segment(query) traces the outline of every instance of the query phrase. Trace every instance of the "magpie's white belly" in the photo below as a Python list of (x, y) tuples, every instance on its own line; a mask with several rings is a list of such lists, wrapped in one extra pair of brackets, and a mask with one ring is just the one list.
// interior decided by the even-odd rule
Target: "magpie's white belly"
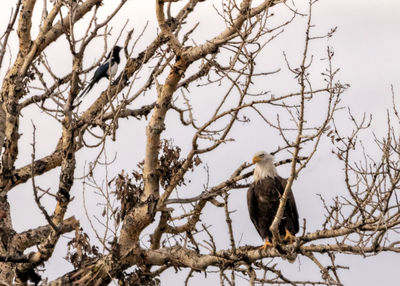
[(109, 70), (109, 73), (111, 77), (114, 77), (117, 72), (118, 68), (118, 64), (117, 63), (113, 63), (115, 64), (112, 64)]

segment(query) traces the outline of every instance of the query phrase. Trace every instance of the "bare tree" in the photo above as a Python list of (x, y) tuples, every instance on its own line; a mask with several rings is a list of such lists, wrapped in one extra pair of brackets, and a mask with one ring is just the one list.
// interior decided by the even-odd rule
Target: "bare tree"
[[(344, 112), (341, 99), (348, 86), (336, 79), (339, 69), (335, 67), (333, 48), (324, 48), (325, 71), (316, 74), (313, 68), (317, 60), (313, 55), (314, 46), (320, 50), (334, 33), (335, 28), (323, 35), (315, 34), (311, 11), (318, 1), (309, 0), (306, 13), (300, 12), (293, 3), (282, 1), (225, 0), (210, 4), (203, 0), (158, 0), (153, 4), (158, 27), (151, 41), (147, 42), (151, 27), (135, 30), (135, 20), (130, 18), (120, 30), (113, 29), (113, 23), (127, 6), (128, 1), (16, 0), (1, 38), (0, 63), (4, 76), (1, 89), (0, 130), (1, 147), (0, 196), (0, 284), (83, 285), (106, 285), (118, 281), (119, 285), (159, 285), (162, 272), (187, 270), (184, 284), (189, 285), (196, 273), (217, 273), (221, 285), (236, 285), (238, 279), (250, 284), (307, 285), (342, 285), (335, 257), (336, 253), (369, 256), (385, 251), (399, 252), (398, 227), (400, 223), (400, 206), (398, 201), (400, 140), (390, 118), (400, 120), (397, 108), (388, 113), (387, 136), (374, 139), (381, 155), (378, 159), (372, 157), (359, 138), (360, 133), (369, 131), (370, 119), (367, 115), (359, 121), (348, 110), (349, 122), (355, 126), (349, 135), (340, 128), (335, 114)], [(235, 130), (252, 127), (252, 117), (262, 121), (269, 139), (276, 143), (270, 153), (285, 158), (276, 165), (289, 164), (290, 176), (271, 230), (274, 236), (274, 247), (260, 250), (258, 246), (241, 245), (234, 231), (230, 196), (238, 190), (246, 189), (251, 182), (252, 164), (245, 162), (237, 166), (225, 166), (232, 173), (213, 185), (207, 177), (202, 188), (191, 181), (193, 172), (204, 170), (209, 175), (207, 158), (217, 157), (219, 148), (240, 136)], [(346, 196), (320, 199), (325, 211), (325, 220), (319, 230), (308, 230), (304, 219), (301, 232), (292, 244), (281, 244), (278, 231), (288, 191), (292, 187), (296, 192), (296, 182), (320, 148), (321, 140), (331, 141), (331, 149), (343, 165)], [(20, 210), (10, 208), (8, 194), (23, 184), (29, 187), (32, 197), (47, 223), (44, 227), (32, 220), (32, 229), (18, 232), (14, 229), (11, 214)], [(269, 47), (298, 18), (305, 19), (304, 40), (295, 44), (301, 52), (297, 61), (284, 53), (282, 69), (263, 64), (268, 57)], [(109, 85), (102, 91), (94, 89), (82, 99), (78, 97), (95, 69), (116, 43), (123, 47), (124, 62), (116, 78), (108, 78)], [(126, 144), (119, 136), (124, 128), (131, 134), (130, 143), (145, 142), (145, 150), (140, 161), (131, 160), (130, 170), (119, 169), (117, 176), (109, 172), (117, 159), (107, 153), (108, 144)], [(279, 261), (299, 256), (309, 259), (321, 273), (320, 279), (300, 280), (285, 273)], [(36, 133), (43, 128), (34, 121), (39, 117), (56, 122), (61, 135), (55, 148), (39, 159), (38, 147), (42, 139)], [(59, 277), (50, 282), (42, 271), (55, 255), (55, 246), (68, 239), (68, 247), (64, 254), (75, 270), (61, 272)], [(218, 247), (216, 241), (219, 235), (210, 228), (213, 222), (203, 220), (209, 208), (222, 208), (227, 226), (226, 248)], [(200, 13), (203, 4), (225, 27), (203, 41), (195, 32), (207, 19)], [(62, 42), (64, 50), (56, 52), (72, 64), (68, 73), (60, 73), (48, 55), (56, 43)], [(282, 85), (288, 77), (294, 83), (292, 92), (272, 91), (266, 85), (271, 77), (282, 77)], [(32, 133), (27, 147), (21, 143), (21, 120), (32, 120)], [(87, 205), (89, 192), (96, 192), (102, 212), (99, 216)], [(59, 174), (56, 187), (39, 180), (41, 175), (55, 171)], [(67, 218), (66, 213), (83, 193), (84, 199), (79, 212)], [(91, 44), (102, 47), (93, 63), (86, 67)], [(145, 134), (135, 133), (133, 126), (146, 124)], [(18, 43), (18, 52), (12, 52), (9, 46), (13, 37)], [(182, 130), (186, 137), (179, 141), (171, 130)], [(30, 158), (17, 159), (23, 149), (31, 152)], [(89, 162), (78, 155), (86, 153), (95, 154)], [(88, 229), (81, 224), (82, 219), (88, 219)], [(84, 174), (76, 167), (85, 164)], [(203, 16), (197, 24), (194, 15)], [(62, 236), (72, 232), (72, 238)], [(274, 257), (278, 263), (269, 263)]]

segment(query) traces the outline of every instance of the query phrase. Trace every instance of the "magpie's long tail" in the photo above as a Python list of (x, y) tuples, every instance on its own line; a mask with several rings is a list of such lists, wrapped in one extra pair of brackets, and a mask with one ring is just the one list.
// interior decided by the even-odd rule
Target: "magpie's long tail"
[(77, 97), (76, 100), (78, 100), (88, 93), (93, 87), (95, 83), (95, 82), (93, 79), (83, 90)]

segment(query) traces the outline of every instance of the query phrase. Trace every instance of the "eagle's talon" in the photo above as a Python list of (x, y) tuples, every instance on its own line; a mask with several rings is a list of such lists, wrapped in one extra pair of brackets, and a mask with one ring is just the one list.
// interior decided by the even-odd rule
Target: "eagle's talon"
[(258, 249), (265, 250), (269, 247), (273, 247), (273, 245), (268, 239), (267, 237), (263, 246), (262, 244), (262, 246)]
[(285, 234), (284, 241), (289, 243), (290, 244), (294, 243), (295, 241), (295, 236), (290, 233), (291, 232), (286, 229), (285, 230)]

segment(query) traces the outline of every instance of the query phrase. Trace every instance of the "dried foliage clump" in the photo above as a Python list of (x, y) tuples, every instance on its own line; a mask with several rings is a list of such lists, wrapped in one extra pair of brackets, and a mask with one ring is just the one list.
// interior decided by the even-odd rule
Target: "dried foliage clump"
[[(160, 156), (158, 161), (159, 165), (157, 169), (160, 180), (160, 184), (164, 189), (168, 188), (171, 181), (179, 172), (183, 167), (185, 162), (185, 158), (181, 158), (181, 148), (177, 146), (173, 146), (171, 142), (167, 140), (163, 140), (160, 149)], [(201, 159), (196, 155), (187, 167), (186, 167), (188, 171), (193, 170), (193, 168), (201, 164)], [(179, 182), (175, 185), (180, 186), (185, 184), (183, 177)]]
[(83, 267), (88, 264), (92, 263), (96, 260), (101, 257), (98, 247), (90, 244), (90, 239), (88, 235), (82, 231), (81, 227), (80, 229), (75, 229), (75, 237), (68, 242), (68, 252), (66, 258), (74, 267), (76, 269)]
[[(123, 220), (127, 212), (139, 204), (141, 195), (143, 194), (143, 177), (141, 173), (134, 171), (132, 173), (135, 183), (133, 183), (131, 178), (123, 172), (115, 178), (115, 189), (113, 192), (121, 205), (117, 215), (117, 223), (119, 224), (121, 220)], [(142, 163), (139, 163), (138, 166), (142, 165)]]
[[(177, 276), (186, 286), (203, 275), (222, 285), (262, 284), (297, 285), (343, 285), (340, 271), (348, 268), (337, 261), (338, 254), (370, 256), (385, 252), (400, 253), (398, 234), (400, 222), (400, 165), (399, 113), (395, 101), (387, 117), (387, 132), (382, 138), (374, 136), (375, 153), (361, 136), (370, 136), (371, 119), (366, 115), (361, 120), (348, 109), (346, 114), (342, 98), (350, 86), (339, 80), (339, 68), (335, 67), (333, 47), (325, 47), (325, 41), (334, 35), (336, 28), (317, 35), (313, 18), (318, 1), (228, 0), (213, 2), (201, 0), (160, 0), (149, 2), (86, 0), (78, 1), (14, 0), (9, 22), (0, 39), (0, 67), (3, 75), (0, 96), (0, 285), (103, 285), (160, 285), (168, 273), (182, 273)], [(275, 165), (287, 167), (288, 177), (284, 199), (292, 185), (294, 191), (320, 150), (331, 150), (343, 168), (343, 186), (334, 186), (341, 195), (321, 194), (321, 207), (324, 211), (324, 218), (317, 228), (308, 228), (306, 217), (295, 242), (262, 250), (238, 236), (238, 221), (233, 205), (238, 202), (236, 195), (251, 184), (252, 164), (233, 160), (246, 149), (241, 144), (228, 158), (221, 156), (224, 147), (242, 140), (252, 144), (252, 134), (256, 134), (279, 160)], [(118, 73), (114, 78), (104, 79), (84, 97), (79, 96), (93, 74), (115, 44), (123, 47)], [(22, 211), (9, 194), (21, 194), (31, 202), (44, 224), (25, 214), (31, 226), (23, 231), (17, 231), (13, 215)], [(292, 47), (280, 46), (281, 64), (275, 64), (273, 45), (294, 25), (303, 25), (304, 37)], [(307, 279), (297, 279), (295, 273), (287, 273), (284, 260), (297, 258), (306, 260), (319, 273)], [(63, 255), (71, 268), (59, 267), (58, 273), (50, 275), (46, 269), (49, 263), (65, 263), (54, 248), (63, 243), (68, 246)], [(136, 14), (151, 6), (156, 21), (139, 26)], [(283, 198), (270, 230), (276, 238), (285, 203)], [(212, 18), (204, 13), (203, 6), (214, 13)], [(129, 10), (132, 15), (125, 19), (124, 12)], [(226, 229), (218, 228), (221, 220)], [(213, 167), (217, 158), (220, 165)]]

